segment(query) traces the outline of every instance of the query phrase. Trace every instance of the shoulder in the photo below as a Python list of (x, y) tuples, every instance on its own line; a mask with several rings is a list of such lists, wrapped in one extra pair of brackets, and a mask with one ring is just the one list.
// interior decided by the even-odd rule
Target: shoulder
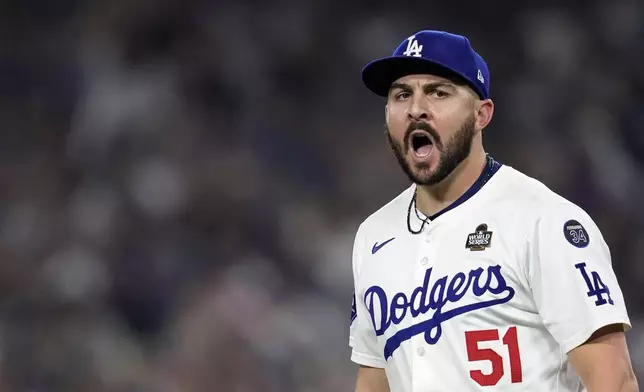
[(501, 192), (510, 197), (511, 201), (508, 205), (508, 207), (519, 209), (525, 212), (525, 217), (531, 220), (537, 220), (549, 216), (555, 216), (559, 214), (573, 213), (583, 215), (589, 218), (588, 213), (572, 201), (555, 192), (542, 182), (509, 166), (505, 166), (501, 178)]
[(409, 206), (415, 191), (415, 185), (411, 185), (377, 210), (364, 219), (361, 223), (358, 230), (358, 235), (367, 236), (385, 232), (390, 233), (394, 230), (399, 230), (406, 229), (406, 220)]
[(519, 221), (527, 230), (527, 236), (537, 236), (547, 234), (551, 236), (560, 236), (574, 229), (589, 231), (596, 236), (601, 236), (599, 229), (590, 214), (574, 202), (560, 195), (538, 180), (508, 166), (505, 171), (503, 180), (504, 192), (511, 196), (512, 202), (508, 203), (507, 207), (516, 209), (518, 214), (520, 214)]
[(361, 222), (357, 230), (354, 241), (353, 254), (353, 261), (355, 272), (359, 271), (363, 255), (367, 254), (372, 251), (373, 244), (391, 239), (405, 234), (407, 229), (407, 215), (410, 203), (415, 191), (415, 185), (412, 185), (370, 215)]

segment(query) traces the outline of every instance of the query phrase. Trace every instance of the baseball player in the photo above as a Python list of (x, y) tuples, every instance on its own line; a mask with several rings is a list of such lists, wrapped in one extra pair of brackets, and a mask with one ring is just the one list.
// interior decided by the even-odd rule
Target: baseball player
[(465, 37), (445, 32), (423, 30), (404, 40), (391, 56), (371, 62), (362, 70), (362, 79), (368, 90), (386, 99), (385, 115), (391, 149), (412, 185), (362, 222), (357, 231), (353, 251), (354, 294), (350, 328), (351, 359), (359, 365), (356, 392), (428, 392), (507, 391), (566, 392), (571, 391), (612, 392), (638, 391), (624, 335), (631, 326), (621, 291), (612, 267), (609, 249), (594, 221), (584, 210), (548, 189), (544, 184), (486, 155), (482, 143), (482, 132), (493, 118), (494, 104), (490, 97), (490, 77), (487, 65)]

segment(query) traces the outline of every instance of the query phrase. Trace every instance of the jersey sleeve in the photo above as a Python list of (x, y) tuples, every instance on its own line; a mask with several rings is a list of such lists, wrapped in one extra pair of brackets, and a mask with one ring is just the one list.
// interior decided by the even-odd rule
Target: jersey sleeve
[(631, 327), (622, 292), (612, 267), (610, 252), (599, 229), (590, 217), (580, 208), (573, 204), (562, 203), (540, 212), (533, 234), (529, 238), (528, 276), (534, 300), (545, 326), (566, 353), (585, 342), (593, 333), (602, 327), (612, 324), (623, 324), (625, 331)]
[(354, 242), (352, 259), (353, 269), (353, 273), (354, 291), (351, 310), (349, 333), (349, 344), (352, 350), (351, 355), (351, 360), (360, 365), (378, 368), (384, 368), (386, 363), (383, 357), (383, 352), (379, 345), (369, 314), (364, 303), (363, 295), (364, 291), (361, 288), (359, 279), (362, 260), (362, 255), (364, 251), (366, 242), (361, 229), (359, 229)]

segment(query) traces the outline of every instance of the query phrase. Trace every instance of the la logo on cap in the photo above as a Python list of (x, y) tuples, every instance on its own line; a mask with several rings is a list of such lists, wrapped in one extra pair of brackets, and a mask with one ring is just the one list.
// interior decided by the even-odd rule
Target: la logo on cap
[(413, 35), (408, 38), (408, 42), (406, 50), (406, 51), (402, 54), (406, 56), (421, 57), (421, 52), (423, 48), (423, 45), (419, 45), (417, 40), (415, 39), (415, 35)]

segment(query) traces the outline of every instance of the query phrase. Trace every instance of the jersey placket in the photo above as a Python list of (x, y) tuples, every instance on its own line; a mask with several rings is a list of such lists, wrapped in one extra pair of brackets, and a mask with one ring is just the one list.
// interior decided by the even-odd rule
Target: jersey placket
[[(411, 339), (412, 347), (411, 355), (412, 377), (412, 389), (415, 391), (426, 391), (430, 392), (433, 390), (427, 390), (428, 386), (437, 385), (438, 378), (432, 363), (432, 358), (435, 358), (432, 348), (424, 339), (424, 333)], [(418, 286), (422, 286), (427, 269), (432, 268), (438, 263), (437, 253), (436, 234), (439, 226), (437, 222), (430, 222), (418, 236), (419, 243), (415, 263), (415, 271), (414, 278)], [(422, 317), (422, 321), (432, 317), (434, 311), (430, 310), (427, 314)]]

